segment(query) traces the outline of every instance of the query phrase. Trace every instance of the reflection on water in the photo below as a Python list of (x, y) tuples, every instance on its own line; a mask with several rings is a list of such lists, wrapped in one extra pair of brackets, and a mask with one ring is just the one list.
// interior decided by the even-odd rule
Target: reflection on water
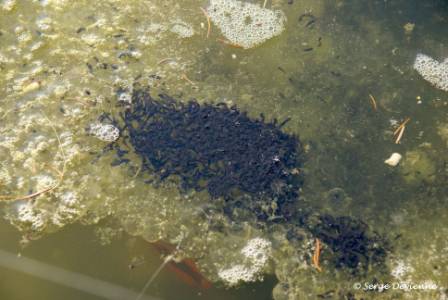
[[(14, 228), (2, 222), (2, 246), (0, 262), (0, 270), (7, 275), (1, 279), (0, 295), (2, 299), (58, 299), (63, 295), (65, 299), (136, 299), (146, 282), (156, 271), (163, 261), (157, 252), (145, 242), (140, 239), (124, 237), (107, 246), (100, 245), (97, 238), (89, 227), (72, 226), (45, 239), (38, 241), (22, 250), (18, 246), (18, 241), (20, 237)], [(269, 295), (273, 285), (272, 280), (254, 286), (246, 289), (224, 292), (214, 289), (205, 291), (193, 290), (168, 269), (164, 269), (155, 279), (146, 295), (142, 299), (175, 299), (181, 295), (185, 299), (193, 299), (199, 297), (209, 299), (238, 299), (256, 297), (263, 299), (263, 295)], [(130, 267), (131, 263), (136, 266)]]
[[(267, 8), (282, 11), (286, 17), (285, 28), (281, 34), (251, 49), (244, 49), (226, 40), (212, 20), (209, 34), (207, 14), (199, 8), (207, 8), (207, 1), (106, 1), (98, 2), (53, 0), (43, 1), (0, 1), (0, 195), (4, 199), (19, 199), (2, 205), (6, 222), (0, 223), (3, 250), (107, 282), (138, 293), (170, 252), (157, 250), (151, 244), (161, 240), (178, 249), (175, 259), (179, 262), (190, 260), (214, 286), (208, 290), (193, 289), (176, 275), (194, 276), (191, 267), (177, 265), (160, 273), (146, 293), (162, 299), (271, 299), (282, 299), (349, 298), (444, 299), (448, 282), (447, 225), (447, 192), (448, 93), (433, 86), (413, 69), (414, 60), (420, 52), (441, 62), (448, 57), (447, 38), (448, 9), (446, 1), (266, 1)], [(122, 136), (117, 142), (127, 153), (122, 156), (114, 149), (107, 149), (110, 140), (99, 140), (90, 129), (108, 121), (101, 117), (106, 113), (116, 119), (130, 97), (135, 80), (150, 86), (154, 95), (160, 92), (184, 101), (194, 98), (200, 103), (227, 103), (257, 119), (261, 112), (267, 120), (292, 118), (283, 128), (286, 133), (298, 135), (306, 152), (303, 168), (297, 171), (306, 179), (293, 209), (297, 218), (286, 222), (262, 222), (236, 201), (229, 220), (222, 198), (211, 201), (207, 191), (181, 193), (175, 180), (154, 184), (154, 174), (140, 168), (140, 158)], [(0, 292), (1, 299), (87, 299), (96, 297), (21, 273), (3, 265)], [(337, 264), (337, 257), (350, 257), (350, 245), (340, 245), (331, 222), (353, 220), (337, 228), (365, 228), (366, 236), (357, 236), (350, 241), (371, 240), (379, 236), (387, 245), (383, 265), (370, 265), (361, 275)], [(269, 241), (272, 246), (269, 263), (263, 266), (264, 280), (226, 290), (222, 271), (248, 269), (247, 242), (258, 238)], [(354, 288), (355, 283), (431, 283), (436, 289), (409, 291), (391, 289), (383, 293), (367, 292)], [(400, 153), (403, 159), (394, 167), (382, 163), (394, 153)], [(323, 242), (318, 256), (321, 272), (316, 267), (316, 245)], [(372, 246), (367, 262), (378, 254)], [(266, 211), (276, 211), (273, 201)], [(129, 263), (144, 261), (131, 269)], [(249, 1), (262, 6), (264, 1)]]
[[(77, 273), (70, 272), (63, 269), (39, 262), (35, 260), (20, 256), (15, 255), (6, 251), (0, 250), (0, 265), (5, 268), (15, 271), (21, 272), (41, 279), (85, 292), (85, 293), (97, 296), (101, 298), (114, 299), (129, 299), (138, 298), (137, 294), (124, 288)], [(142, 297), (138, 299), (155, 300), (159, 298), (149, 297)]]

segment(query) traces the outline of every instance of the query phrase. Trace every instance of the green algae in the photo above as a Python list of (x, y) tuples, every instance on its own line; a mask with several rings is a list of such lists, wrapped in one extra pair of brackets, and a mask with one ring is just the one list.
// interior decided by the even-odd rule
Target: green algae
[(419, 149), (406, 152), (404, 160), (402, 166), (401, 171), (403, 172), (403, 176), (406, 182), (411, 183), (426, 182), (430, 183), (434, 182), (436, 174), (436, 167), (434, 161), (428, 152), (428, 145), (419, 148)]
[[(312, 299), (330, 292), (333, 297), (352, 295), (357, 297), (430, 299), (443, 297), (448, 272), (445, 255), (447, 226), (443, 216), (447, 213), (446, 194), (446, 146), (445, 131), (447, 94), (432, 88), (411, 69), (416, 52), (421, 50), (441, 58), (448, 56), (443, 29), (447, 22), (446, 4), (440, 1), (422, 4), (404, 2), (313, 1), (273, 2), (272, 7), (284, 10), (287, 20), (285, 33), (253, 49), (243, 50), (217, 42), (218, 30), (213, 25), (211, 38), (206, 39), (206, 21), (198, 6), (206, 6), (205, 1), (111, 1), (98, 3), (62, 1), (33, 2), (14, 1), (11, 10), (0, 11), (0, 122), (5, 125), (0, 128), (0, 187), (2, 195), (19, 196), (44, 189), (58, 180), (58, 172), (66, 159), (67, 167), (62, 184), (51, 193), (43, 194), (32, 203), (32, 212), (41, 217), (40, 223), (24, 222), (17, 216), (17, 208), (25, 205), (22, 201), (6, 206), (6, 216), (28, 239), (43, 238), (71, 223), (92, 224), (100, 228), (102, 219), (113, 218), (115, 226), (151, 242), (161, 239), (177, 244), (182, 240), (182, 256), (194, 258), (203, 273), (212, 281), (220, 284), (219, 270), (230, 267), (248, 240), (259, 237), (272, 241), (273, 249), (270, 272), (280, 281), (274, 290), (275, 299)], [(319, 274), (310, 264), (315, 240), (307, 231), (295, 233), (302, 239), (288, 240), (289, 226), (260, 227), (256, 219), (239, 210), (241, 223), (230, 222), (210, 201), (206, 193), (180, 194), (173, 184), (151, 185), (145, 183), (152, 175), (139, 172), (139, 158), (133, 155), (129, 165), (112, 166), (115, 153), (103, 151), (107, 144), (89, 135), (86, 128), (104, 112), (117, 113), (115, 90), (130, 87), (139, 75), (156, 89), (181, 98), (235, 104), (255, 118), (262, 112), (269, 119), (293, 118), (285, 127), (285, 131), (300, 135), (307, 148), (306, 179), (299, 208), (357, 217), (390, 239), (394, 246), (387, 262), (389, 268), (372, 270), (364, 277), (355, 277), (330, 265), (331, 250), (324, 246), (321, 261), (323, 272)], [(352, 288), (355, 282), (371, 282), (375, 279), (386, 282), (408, 281), (414, 282), (433, 281), (441, 290), (429, 291), (369, 293)], [(412, 118), (400, 145), (393, 144), (393, 125), (408, 116)], [(393, 151), (404, 154), (403, 164), (393, 170), (382, 163)], [(170, 29), (179, 23), (190, 25), (195, 34), (183, 39)], [(375, 113), (369, 102), (368, 94), (375, 95), (379, 108)], [(310, 12), (317, 20), (310, 25), (300, 16)], [(407, 35), (402, 27), (409, 22), (416, 23), (413, 32)], [(335, 188), (343, 189), (341, 200), (335, 199)], [(66, 157), (62, 154), (54, 128), (61, 141)], [(431, 143), (431, 148), (421, 147), (421, 143)], [(193, 84), (183, 79), (185, 73)]]

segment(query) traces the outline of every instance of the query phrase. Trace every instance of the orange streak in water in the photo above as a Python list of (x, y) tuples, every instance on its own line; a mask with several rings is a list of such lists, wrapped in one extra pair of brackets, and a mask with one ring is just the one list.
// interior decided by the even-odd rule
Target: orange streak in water
[[(199, 270), (196, 265), (192, 259), (185, 259), (178, 263), (172, 262), (167, 263), (167, 268), (172, 272), (173, 272), (178, 279), (191, 287), (205, 290), (211, 288), (212, 286), (211, 282), (201, 274)], [(165, 254), (172, 253), (176, 248), (172, 245), (163, 241), (159, 241), (155, 243), (150, 244), (155, 248), (161, 253)]]

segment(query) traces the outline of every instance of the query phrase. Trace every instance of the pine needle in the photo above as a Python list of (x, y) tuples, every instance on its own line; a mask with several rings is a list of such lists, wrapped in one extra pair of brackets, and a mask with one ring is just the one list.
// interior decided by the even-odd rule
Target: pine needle
[(408, 118), (400, 125), (399, 126), (394, 132), (394, 136), (397, 135), (398, 131), (399, 133), (401, 129), (405, 126), (406, 126), (406, 125), (410, 120), (410, 118)]
[(395, 143), (395, 144), (399, 144), (403, 136), (406, 126), (406, 125), (410, 120), (410, 118), (408, 118), (395, 130), (393, 135), (396, 136)]
[(160, 60), (157, 64), (157, 65), (161, 65), (167, 63), (176, 61), (175, 60), (175, 58), (167, 58)]
[(377, 112), (377, 104), (375, 98), (374, 99), (373, 95), (369, 94), (369, 96), (372, 106), (375, 112), (376, 110)]
[(316, 239), (315, 251), (314, 252), (312, 260), (314, 267), (320, 272), (322, 272), (322, 268), (320, 266), (320, 257), (321, 247), (321, 243), (319, 239)]
[(190, 84), (194, 86), (196, 86), (194, 82), (188, 78), (186, 74), (184, 74), (186, 73), (182, 74), (181, 78), (185, 80)]
[(204, 8), (200, 7), (201, 10), (207, 19), (207, 22), (208, 26), (206, 38), (208, 39), (210, 35), (211, 30), (211, 26), (210, 17), (207, 12)]

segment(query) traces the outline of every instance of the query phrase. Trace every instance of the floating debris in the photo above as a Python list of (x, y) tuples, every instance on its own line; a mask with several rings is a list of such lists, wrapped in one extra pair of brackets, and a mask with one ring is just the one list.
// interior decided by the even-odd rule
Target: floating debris
[(413, 23), (407, 22), (409, 23), (404, 24), (403, 27), (404, 31), (406, 35), (411, 35), (413, 33), (415, 26), (415, 24)]
[(24, 94), (37, 90), (40, 86), (39, 82), (31, 82), (31, 83), (23, 87), (22, 91)]
[(322, 268), (320, 266), (320, 254), (322, 249), (321, 247), (321, 243), (319, 239), (316, 239), (316, 241), (314, 253), (312, 258), (312, 262), (315, 268), (320, 272), (322, 272)]
[(373, 109), (375, 111), (377, 111), (377, 103), (373, 95), (369, 94), (369, 98)]
[(402, 155), (398, 153), (393, 153), (389, 158), (384, 161), (384, 163), (388, 165), (393, 167), (397, 166), (402, 158)]
[(210, 35), (211, 30), (211, 26), (210, 17), (207, 12), (204, 8), (200, 7), (200, 9), (203, 13), (207, 20), (207, 33), (206, 38), (208, 39)]
[(404, 132), (406, 128), (406, 124), (410, 121), (410, 118), (406, 118), (406, 120), (401, 124), (400, 124), (394, 132), (395, 142), (395, 144), (399, 144), (400, 143), (403, 136)]

